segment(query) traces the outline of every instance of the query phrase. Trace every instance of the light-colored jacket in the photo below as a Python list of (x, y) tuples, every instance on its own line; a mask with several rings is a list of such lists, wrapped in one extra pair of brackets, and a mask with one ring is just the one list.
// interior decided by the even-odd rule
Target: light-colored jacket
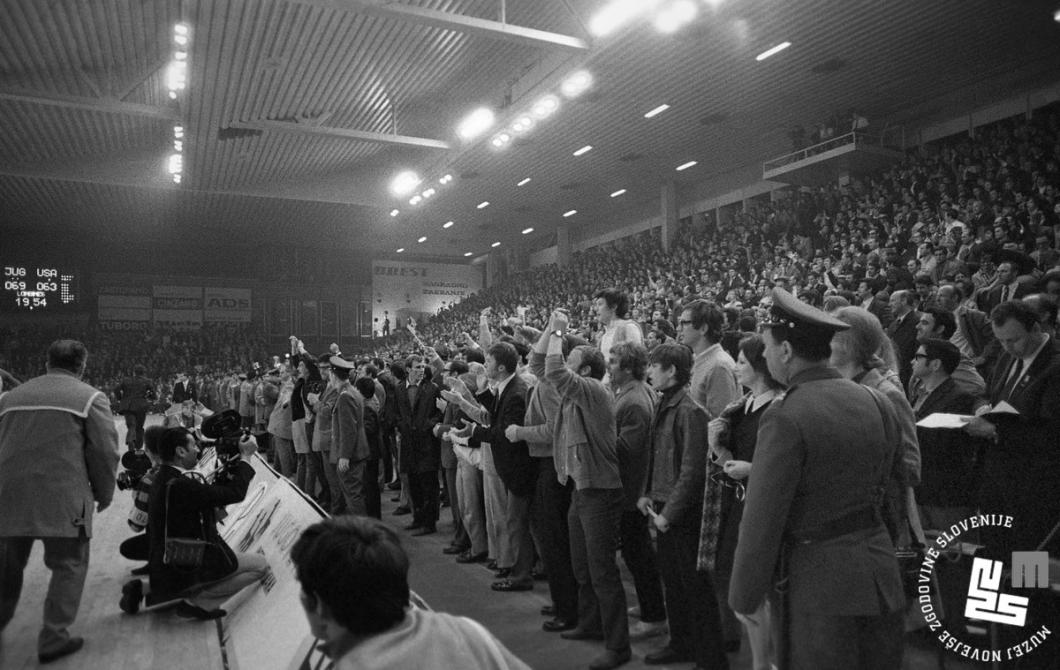
[(84, 383), (71, 373), (61, 370), (51, 370), (46, 374), (31, 380), (0, 397), (0, 537), (78, 537), (82, 530), (91, 538), (94, 503), (109, 504), (113, 497), (118, 459), (118, 437), (108, 401), (104, 393)]

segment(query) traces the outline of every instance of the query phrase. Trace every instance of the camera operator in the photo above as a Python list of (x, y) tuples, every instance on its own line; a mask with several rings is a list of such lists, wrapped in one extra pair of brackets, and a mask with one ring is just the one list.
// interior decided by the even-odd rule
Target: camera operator
[[(183, 427), (166, 429), (159, 442), (160, 467), (149, 497), (148, 533), (150, 540), (149, 573), (152, 604), (182, 597), (176, 611), (179, 616), (203, 620), (218, 619), (227, 613), (218, 607), (243, 588), (260, 580), (268, 570), (267, 561), (258, 554), (236, 554), (221, 538), (217, 530), (215, 508), (242, 502), (255, 473), (250, 461), (258, 446), (253, 436), (245, 436), (239, 443), (239, 457), (218, 474), (217, 481), (211, 484), (186, 476), (184, 472), (194, 469), (199, 459), (199, 448), (194, 436)], [(213, 546), (207, 549), (202, 565), (196, 569), (180, 568), (166, 564), (164, 559), (167, 530), (169, 537), (199, 539), (211, 542)], [(122, 610), (131, 613), (137, 612), (143, 585), (136, 579), (123, 589)]]

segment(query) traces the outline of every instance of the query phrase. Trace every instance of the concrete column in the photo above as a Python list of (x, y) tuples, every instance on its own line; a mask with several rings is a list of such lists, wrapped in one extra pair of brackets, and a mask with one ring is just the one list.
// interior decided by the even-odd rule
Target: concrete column
[(663, 250), (668, 253), (672, 251), (676, 239), (678, 227), (678, 213), (675, 182), (669, 181), (662, 186), (660, 201), (661, 205), (662, 227), (661, 226)]
[(570, 233), (569, 224), (560, 224), (557, 229), (557, 262), (560, 267), (567, 267), (570, 263), (571, 252)]

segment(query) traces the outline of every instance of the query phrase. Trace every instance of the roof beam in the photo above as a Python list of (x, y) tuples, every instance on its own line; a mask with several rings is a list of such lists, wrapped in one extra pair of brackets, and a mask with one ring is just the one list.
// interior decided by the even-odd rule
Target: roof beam
[(562, 34), (513, 25), (506, 23), (421, 7), (396, 3), (380, 3), (369, 0), (287, 0), (292, 3), (303, 4), (340, 11), (347, 11), (399, 20), (445, 29), (481, 35), (486, 37), (539, 47), (558, 48), (574, 51), (587, 51), (591, 45), (583, 39)]
[(0, 100), (8, 100), (71, 109), (139, 116), (171, 121), (181, 121), (181, 114), (176, 108), (158, 107), (136, 103), (124, 102), (114, 99), (94, 98), (16, 89), (0, 90)]
[(311, 125), (307, 123), (270, 120), (243, 122), (233, 122), (229, 124), (230, 128), (313, 135), (376, 143), (395, 144), (425, 148), (448, 150), (452, 148), (449, 143), (441, 140), (375, 132)]

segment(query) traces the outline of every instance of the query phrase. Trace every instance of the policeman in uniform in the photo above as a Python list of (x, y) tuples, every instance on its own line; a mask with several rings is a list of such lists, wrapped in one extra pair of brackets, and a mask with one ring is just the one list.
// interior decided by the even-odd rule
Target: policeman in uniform
[(901, 464), (896, 451), (900, 427), (890, 403), (875, 391), (845, 379), (829, 363), (831, 336), (848, 325), (802, 302), (781, 288), (774, 288), (772, 310), (763, 322), (766, 360), (772, 376), (789, 387), (761, 417), (753, 475), (749, 481), (728, 601), (736, 612), (751, 616), (769, 596), (776, 626), (774, 632), (781, 670), (896, 670), (901, 664), (905, 598), (893, 545), (879, 513), (888, 476)]

